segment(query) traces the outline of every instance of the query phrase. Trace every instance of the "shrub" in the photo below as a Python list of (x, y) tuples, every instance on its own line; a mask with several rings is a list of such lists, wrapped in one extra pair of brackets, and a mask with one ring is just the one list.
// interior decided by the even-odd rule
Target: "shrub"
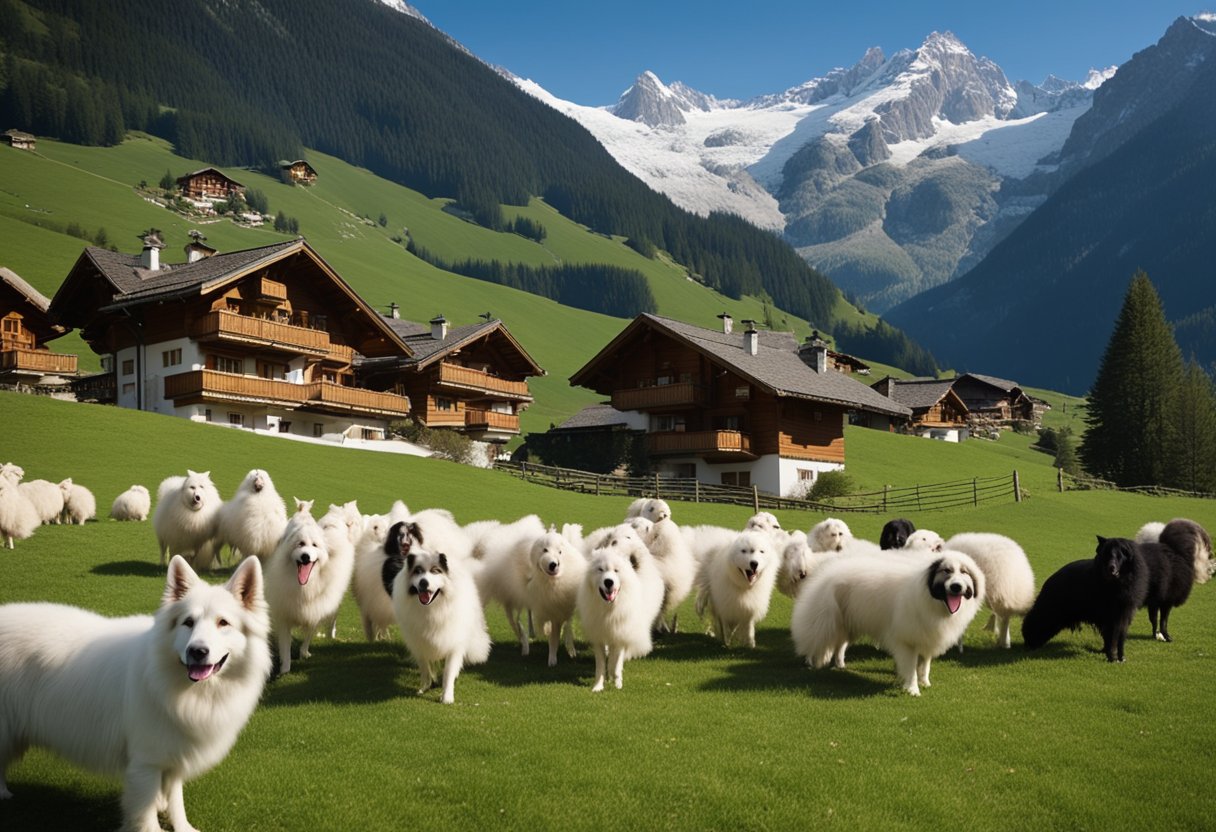
[(846, 496), (854, 490), (854, 483), (850, 475), (842, 470), (834, 470), (820, 473), (808, 493), (806, 498), (812, 501), (816, 501), (829, 498)]
[(444, 429), (431, 429), (411, 421), (394, 422), (390, 427), (390, 432), (408, 441), (431, 450), (436, 457), (464, 464), (474, 464), (476, 451), (473, 441), (466, 436), (454, 430)]

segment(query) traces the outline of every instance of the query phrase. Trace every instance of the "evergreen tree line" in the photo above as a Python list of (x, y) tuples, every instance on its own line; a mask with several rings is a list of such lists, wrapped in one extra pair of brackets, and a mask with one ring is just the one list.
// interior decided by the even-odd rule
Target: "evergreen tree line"
[(539, 267), (518, 263), (506, 263), (496, 260), (467, 259), (453, 262), (444, 260), (410, 239), (406, 249), (423, 260), (441, 269), (485, 281), (507, 286), (550, 298), (564, 305), (614, 316), (630, 318), (645, 312), (657, 312), (657, 305), (646, 277), (638, 271), (605, 264), (565, 264)]
[(1088, 473), (1125, 487), (1155, 485), (1216, 494), (1216, 385), (1194, 358), (1186, 364), (1163, 310), (1161, 300), (1148, 275), (1141, 271), (1133, 277), (1089, 396), (1086, 434), (1079, 453)]
[(902, 332), (880, 319), (874, 329), (867, 329), (862, 326), (844, 323), (837, 325), (834, 333), (837, 347), (844, 352), (865, 357), (871, 360), (901, 368), (917, 376), (936, 376), (938, 369), (937, 361), (929, 351), (910, 339)]
[[(184, 0), (167, 9), (158, 0), (112, 0), (103, 4), (67, 0), (27, 0), (47, 28), (35, 30), (13, 0), (0, 0), (0, 40), (6, 53), (97, 85), (96, 101), (129, 98), (131, 113), (94, 143), (118, 140), (118, 127), (147, 129), (171, 140), (181, 154), (219, 164), (271, 168), (280, 158), (297, 158), (303, 145), (334, 155), (434, 197), (451, 197), (484, 226), (502, 228), (501, 204), (522, 205), (538, 194), (567, 216), (597, 232), (628, 237), (642, 250), (665, 250), (708, 285), (732, 297), (766, 291), (776, 304), (825, 330), (831, 330), (837, 289), (778, 237), (733, 216), (696, 217), (625, 172), (584, 128), (518, 89), (425, 23), (375, 3), (341, 4), (265, 0), (258, 4), (217, 4)], [(37, 122), (10, 117), (11, 123), (38, 131)], [(44, 132), (74, 139), (57, 129)]]

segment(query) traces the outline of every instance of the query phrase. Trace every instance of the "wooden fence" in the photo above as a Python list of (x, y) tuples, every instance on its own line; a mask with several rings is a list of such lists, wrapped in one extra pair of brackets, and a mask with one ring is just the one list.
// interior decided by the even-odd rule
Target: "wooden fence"
[(1195, 492), (1153, 485), (1121, 487), (1110, 481), (1086, 475), (1075, 475), (1067, 473), (1062, 469), (1057, 468), (1057, 484), (1059, 492), (1091, 490), (1105, 490), (1144, 494), (1152, 496), (1173, 497), (1186, 497), (1204, 499), (1216, 499), (1216, 494), (1201, 492)]
[(984, 504), (999, 501), (1021, 501), (1022, 495), (1017, 470), (1010, 476), (995, 476), (903, 487), (888, 486), (880, 491), (853, 494), (816, 501), (794, 498), (785, 498), (761, 492), (757, 488), (706, 484), (692, 478), (642, 477), (621, 477), (528, 463), (498, 462), (495, 467), (527, 481), (562, 489), (600, 496), (651, 497), (691, 502), (708, 502), (750, 506), (755, 510), (802, 510), (822, 512), (897, 513), (933, 511)]

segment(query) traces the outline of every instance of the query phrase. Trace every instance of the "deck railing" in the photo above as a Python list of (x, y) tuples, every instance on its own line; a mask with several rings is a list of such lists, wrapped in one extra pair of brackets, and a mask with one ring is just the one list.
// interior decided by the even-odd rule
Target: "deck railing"
[(223, 310), (216, 310), (194, 320), (189, 330), (189, 336), (197, 340), (214, 339), (240, 341), (271, 345), (276, 344), (312, 354), (329, 356), (336, 360), (348, 363), (353, 360), (354, 350), (349, 346), (333, 343), (326, 331), (293, 325), (283, 322), (243, 315)]
[(77, 373), (77, 355), (55, 353), (45, 350), (17, 348), (0, 351), (0, 370), (72, 374)]
[(465, 411), (465, 426), (470, 429), (508, 431), (518, 433), (520, 429), (519, 416), (515, 414), (502, 413), (494, 411), (469, 409)]
[(712, 430), (707, 431), (654, 433), (649, 435), (650, 453), (655, 454), (686, 453), (733, 453), (750, 454), (750, 435), (732, 430)]
[(359, 412), (390, 416), (405, 416), (409, 410), (409, 398), (395, 394), (350, 387), (326, 381), (297, 384), (287, 381), (234, 374), (204, 369), (175, 374), (164, 378), (165, 399), (176, 399), (194, 396), (203, 396), (234, 401), (248, 401), (295, 407), (307, 406), (346, 412)]
[(531, 396), (527, 383), (498, 378), (480, 370), (443, 363), (439, 367), (438, 381), (440, 384), (531, 400)]
[(615, 390), (612, 394), (612, 406), (618, 410), (645, 410), (666, 407), (690, 406), (704, 404), (705, 400), (704, 388), (700, 385), (692, 382), (680, 382), (671, 384)]

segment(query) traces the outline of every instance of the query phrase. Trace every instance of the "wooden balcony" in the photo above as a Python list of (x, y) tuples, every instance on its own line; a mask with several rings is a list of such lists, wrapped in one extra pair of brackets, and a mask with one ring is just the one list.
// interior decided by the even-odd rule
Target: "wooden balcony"
[(751, 451), (750, 435), (732, 430), (713, 430), (709, 431), (653, 433), (649, 435), (650, 446), (648, 451), (653, 455), (697, 455), (718, 461), (728, 459), (751, 459), (755, 458)]
[(519, 415), (486, 410), (470, 410), (465, 411), (464, 425), (470, 431), (484, 431), (515, 434), (520, 433)]
[(303, 384), (227, 373), (211, 370), (196, 370), (164, 377), (165, 398), (174, 400), (175, 405), (206, 401), (261, 404), (293, 409), (300, 408), (330, 412), (396, 417), (405, 416), (409, 410), (409, 398), (393, 394), (343, 386), (333, 382), (314, 382)]
[(533, 401), (526, 381), (512, 381), (496, 377), (482, 371), (445, 363), (440, 363), (436, 380), (438, 385), (463, 391), (472, 391), (497, 397), (528, 401)]
[(287, 289), (285, 284), (265, 277), (261, 277), (258, 284), (259, 295), (260, 299), (265, 300), (281, 302), (287, 300)]
[(278, 321), (253, 317), (218, 309), (194, 321), (189, 328), (189, 337), (199, 341), (217, 341), (251, 344), (289, 352), (321, 356), (347, 365), (353, 360), (354, 350), (348, 346), (333, 343), (327, 331), (298, 326)]
[(0, 372), (12, 372), (38, 374), (75, 374), (77, 370), (77, 355), (53, 353), (49, 351), (25, 348), (13, 348), (0, 351)]
[(450, 427), (463, 428), (465, 425), (466, 413), (455, 409), (443, 410), (428, 407), (425, 414), (424, 423), (428, 428), (441, 427)]
[(681, 382), (671, 384), (615, 390), (612, 395), (612, 405), (615, 409), (623, 411), (645, 411), (703, 405), (706, 400), (704, 388), (700, 385), (693, 382)]

